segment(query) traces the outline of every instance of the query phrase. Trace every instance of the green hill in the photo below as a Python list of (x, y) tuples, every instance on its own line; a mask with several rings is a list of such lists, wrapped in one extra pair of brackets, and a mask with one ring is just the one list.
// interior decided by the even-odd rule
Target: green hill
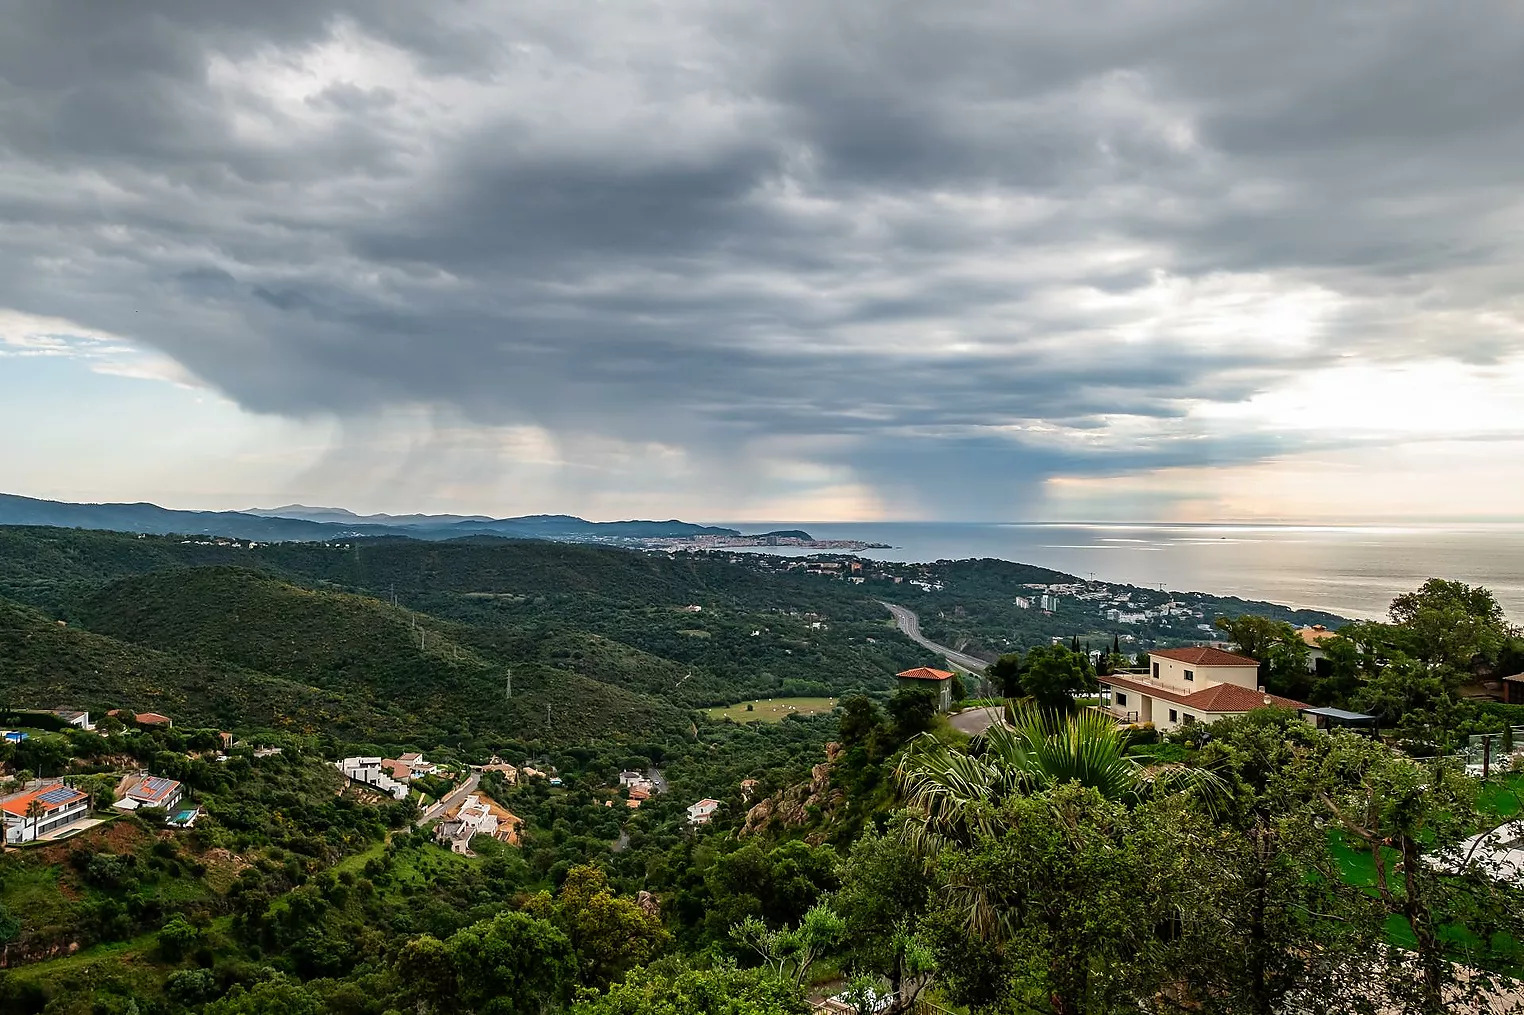
[[(243, 568), (208, 567), (166, 570), (119, 580), (94, 593), (79, 606), (78, 614), (88, 629), (144, 646), (280, 676), (316, 688), (374, 714), (392, 716), (388, 730), (410, 725), (436, 731), (456, 731), (464, 726), (506, 733), (547, 731), (557, 739), (579, 739), (622, 732), (637, 735), (684, 725), (683, 714), (668, 704), (557, 667), (541, 659), (496, 655), (462, 643), (464, 628), (362, 596), (303, 587)], [(513, 670), (513, 698), (504, 697), (508, 668)]]
[(253, 726), (314, 732), (325, 729), (350, 733), (398, 727), (400, 720), (369, 703), (237, 666), (149, 649), (63, 624), (31, 608), (0, 599), (0, 700), (10, 707), (82, 707), (99, 712), (118, 705), (140, 711), (157, 711), (194, 724), (209, 726)]

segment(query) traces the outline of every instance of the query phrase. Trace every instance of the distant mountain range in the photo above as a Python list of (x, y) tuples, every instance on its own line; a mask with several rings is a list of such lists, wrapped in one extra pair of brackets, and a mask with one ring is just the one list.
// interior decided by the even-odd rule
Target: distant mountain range
[(318, 541), (354, 537), (395, 536), (436, 540), (478, 536), (584, 542), (625, 542), (705, 536), (741, 536), (738, 530), (683, 522), (678, 520), (593, 522), (569, 515), (536, 515), (498, 519), (482, 516), (434, 515), (359, 515), (344, 509), (298, 505), (242, 511), (192, 511), (168, 509), (151, 503), (80, 504), (0, 494), (0, 525), (53, 526), (137, 533), (203, 535), (262, 541)]

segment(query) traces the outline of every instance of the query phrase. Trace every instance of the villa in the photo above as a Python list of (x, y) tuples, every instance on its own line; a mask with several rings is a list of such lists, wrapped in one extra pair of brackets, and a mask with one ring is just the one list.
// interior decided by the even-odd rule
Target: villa
[(1267, 693), (1258, 682), (1258, 660), (1209, 647), (1152, 650), (1149, 654), (1150, 665), (1147, 671), (1116, 673), (1098, 678), (1101, 695), (1101, 708), (1123, 723), (1153, 725), (1162, 732), (1193, 723), (1209, 723), (1269, 706), (1301, 710), (1309, 707), (1305, 703)]
[(89, 796), (83, 792), (60, 782), (36, 785), (31, 789), (0, 799), (0, 813), (3, 817), (5, 842), (9, 844), (28, 842), (51, 836), (87, 818), (89, 814)]
[(178, 781), (162, 777), (145, 776), (134, 779), (130, 779), (121, 797), (112, 805), (119, 810), (135, 810), (141, 808), (162, 808), (167, 811), (173, 810), (183, 797), (183, 785)]

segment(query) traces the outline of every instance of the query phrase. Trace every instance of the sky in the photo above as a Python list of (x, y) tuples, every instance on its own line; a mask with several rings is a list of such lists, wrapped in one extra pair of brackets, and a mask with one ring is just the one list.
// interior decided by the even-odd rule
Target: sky
[(153, 3), (0, 1), (0, 491), (69, 500), (145, 500), (188, 509), (325, 503), (365, 511), (801, 520), (1351, 520), (1518, 517), (1524, 508), (1524, 9), (1514, 2), (1010, 2), (639, 0), (158, 0)]

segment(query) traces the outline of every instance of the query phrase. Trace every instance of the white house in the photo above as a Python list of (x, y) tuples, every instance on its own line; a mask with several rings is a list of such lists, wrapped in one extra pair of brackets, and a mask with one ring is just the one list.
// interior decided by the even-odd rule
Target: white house
[(183, 798), (183, 785), (178, 781), (162, 777), (144, 776), (130, 780), (122, 796), (112, 805), (119, 810), (134, 810), (144, 807), (156, 807), (171, 811)]
[(345, 758), (335, 764), (348, 779), (381, 790), (399, 801), (406, 798), (409, 791), (407, 785), (394, 779), (383, 770), (383, 758), (378, 757), (355, 757)]
[(1142, 672), (1128, 672), (1099, 677), (1103, 709), (1122, 722), (1153, 725), (1162, 732), (1192, 723), (1211, 723), (1228, 716), (1239, 715), (1262, 707), (1307, 708), (1305, 703), (1266, 693), (1258, 683), (1258, 661), (1211, 647), (1151, 650), (1149, 670)]
[(687, 808), (688, 819), (691, 824), (708, 824), (721, 802), (717, 800), (707, 798), (701, 800)]
[(437, 764), (427, 762), (421, 754), (414, 752), (402, 753), (397, 760), (408, 766), (415, 775), (433, 775), (438, 774), (440, 770)]
[(3, 818), (6, 843), (29, 842), (52, 834), (88, 817), (89, 810), (88, 794), (59, 782), (40, 785), (0, 800), (0, 814)]

